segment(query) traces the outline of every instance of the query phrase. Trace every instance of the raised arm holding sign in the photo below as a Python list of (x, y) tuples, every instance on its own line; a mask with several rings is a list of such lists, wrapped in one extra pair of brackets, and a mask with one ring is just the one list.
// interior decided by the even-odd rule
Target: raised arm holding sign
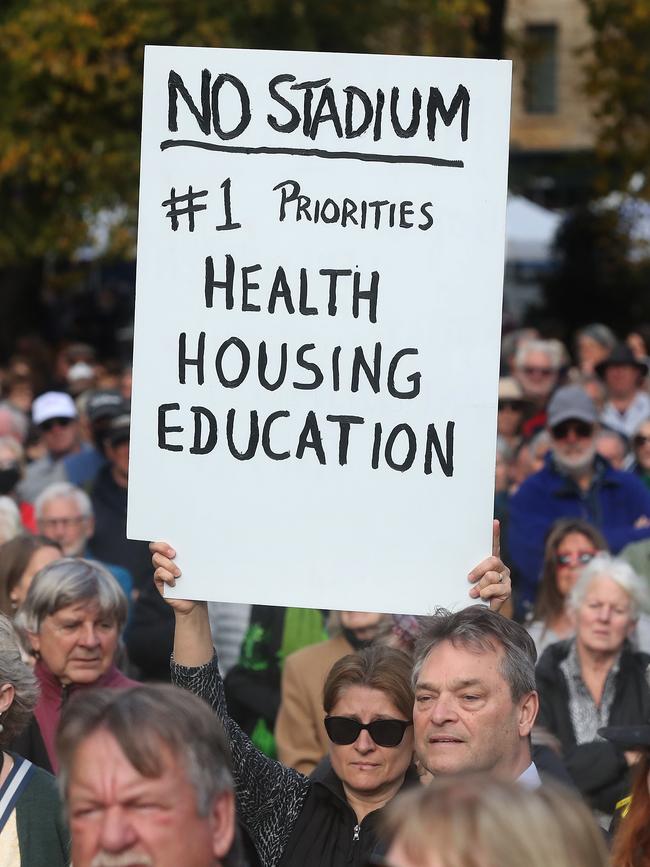
[[(176, 615), (172, 676), (175, 681), (210, 702), (230, 737), (239, 814), (249, 831), (263, 864), (337, 866), (342, 863), (341, 851), (357, 850), (356, 863), (375, 852), (379, 811), (401, 790), (419, 783), (411, 764), (413, 755), (411, 661), (406, 654), (388, 647), (369, 647), (336, 662), (328, 676), (324, 688), (324, 714), (330, 745), (329, 756), (332, 767), (323, 780), (315, 781), (262, 755), (228, 715), (222, 683), (215, 657), (206, 603), (166, 598)], [(468, 575), (471, 597), (486, 600), (498, 610), (511, 594), (509, 570), (499, 558), (499, 524), (493, 523), (493, 553)], [(174, 562), (175, 550), (164, 541), (150, 544), (156, 585), (161, 593), (181, 578), (181, 571)]]

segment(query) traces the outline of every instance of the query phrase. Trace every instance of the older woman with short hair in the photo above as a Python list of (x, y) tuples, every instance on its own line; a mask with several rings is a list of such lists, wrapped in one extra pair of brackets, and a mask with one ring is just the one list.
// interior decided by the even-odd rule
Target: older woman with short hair
[(69, 864), (69, 837), (62, 820), (62, 810), (54, 778), (23, 757), (6, 749), (12, 741), (28, 724), (38, 698), (38, 685), (33, 672), (22, 659), (18, 639), (8, 618), (0, 614), (0, 851), (2, 864), (27, 867), (46, 864), (50, 867), (62, 867)]
[(536, 674), (540, 703), (539, 725), (559, 738), (568, 769), (575, 782), (594, 808), (606, 814), (611, 814), (618, 800), (629, 791), (629, 768), (635, 758), (599, 737), (596, 732), (603, 726), (637, 724), (650, 718), (650, 689), (647, 678), (650, 655), (632, 650), (629, 640), (642, 609), (648, 607), (647, 589), (644, 582), (626, 562), (606, 554), (599, 554), (585, 567), (569, 595), (568, 606), (575, 624), (575, 637), (549, 646), (539, 661)]
[(76, 691), (90, 687), (120, 687), (136, 685), (117, 669), (114, 661), (120, 634), (127, 616), (127, 599), (114, 577), (98, 563), (78, 558), (63, 558), (46, 566), (35, 576), (15, 622), (25, 635), (37, 659), (35, 671), (41, 687), (41, 696), (34, 712), (38, 732), (32, 731), (34, 748), (38, 749), (38, 734), (42, 740), (50, 768), (57, 769), (54, 741), (61, 708)]

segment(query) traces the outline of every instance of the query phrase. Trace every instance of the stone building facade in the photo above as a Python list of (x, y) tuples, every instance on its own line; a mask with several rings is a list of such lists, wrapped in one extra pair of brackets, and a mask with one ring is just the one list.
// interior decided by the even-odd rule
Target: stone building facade
[(513, 81), (511, 135), (511, 183), (542, 204), (555, 205), (571, 204), (589, 185), (593, 163), (592, 156), (596, 133), (593, 108), (584, 92), (584, 64), (589, 52), (590, 31), (583, 0), (507, 0), (505, 22), (506, 56), (513, 60)]

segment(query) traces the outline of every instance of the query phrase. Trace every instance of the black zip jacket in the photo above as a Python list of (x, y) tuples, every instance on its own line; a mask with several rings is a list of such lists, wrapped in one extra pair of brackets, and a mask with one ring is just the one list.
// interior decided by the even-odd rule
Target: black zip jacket
[[(569, 693), (565, 677), (559, 666), (569, 652), (571, 639), (548, 646), (542, 655), (536, 670), (537, 689), (540, 697), (540, 710), (536, 725), (546, 728), (558, 738), (562, 746), (566, 766), (576, 785), (594, 807), (606, 813), (612, 813), (618, 800), (628, 794), (630, 783), (629, 769), (623, 751), (610, 742), (601, 740), (577, 745), (569, 708)], [(619, 671), (616, 678), (615, 693), (607, 725), (639, 724), (650, 719), (650, 689), (647, 678), (650, 655), (640, 652), (633, 652), (626, 642), (621, 655)]]
[[(228, 715), (222, 683), (215, 656), (209, 664), (196, 668), (186, 668), (172, 663), (172, 682), (198, 695), (210, 704), (225, 727), (231, 745), (237, 802), (238, 816), (254, 844), (263, 867), (361, 867), (371, 854), (376, 854), (379, 848), (377, 830), (381, 809), (369, 813), (360, 824), (346, 800), (342, 784), (331, 768), (314, 780), (284, 766), (261, 753)], [(403, 788), (417, 782), (417, 776), (414, 771), (407, 773)]]

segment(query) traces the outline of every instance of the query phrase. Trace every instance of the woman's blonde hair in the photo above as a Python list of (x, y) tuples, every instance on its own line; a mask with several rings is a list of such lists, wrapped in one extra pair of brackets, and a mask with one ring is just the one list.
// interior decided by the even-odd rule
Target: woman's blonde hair
[(507, 783), (482, 775), (463, 775), (439, 780), (395, 800), (386, 813), (385, 830), (392, 842), (396, 842), (414, 866), (427, 867), (433, 862), (438, 867), (549, 867), (607, 867), (608, 859), (602, 835), (585, 804), (567, 790), (551, 784), (532, 790), (514, 782)]

